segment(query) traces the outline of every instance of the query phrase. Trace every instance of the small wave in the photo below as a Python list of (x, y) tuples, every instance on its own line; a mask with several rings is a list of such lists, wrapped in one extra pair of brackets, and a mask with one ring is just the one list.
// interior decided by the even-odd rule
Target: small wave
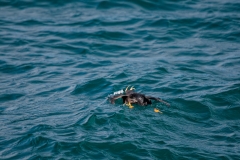
[(119, 2), (113, 2), (102, 0), (102, 2), (101, 0), (97, 6), (97, 9), (105, 9), (120, 8), (132, 8), (130, 4), (129, 6), (129, 3)]
[[(33, 134), (28, 134), (24, 136), (20, 137), (15, 147), (14, 148), (14, 149), (29, 150), (29, 151), (32, 150), (36, 151), (38, 150), (42, 150), (44, 148), (49, 147), (47, 146), (53, 142), (53, 140), (52, 139), (39, 135), (37, 136)], [(23, 156), (22, 154), (21, 157)]]
[(24, 96), (25, 96), (25, 94), (13, 93), (11, 94), (4, 94), (0, 95), (0, 102), (4, 102), (16, 100)]
[[(35, 96), (38, 96), (47, 97), (53, 94), (67, 90), (69, 87), (70, 86), (63, 86), (53, 89), (52, 87), (49, 91), (49, 89), (36, 93)], [(38, 81), (37, 80), (38, 83), (37, 84), (40, 82)]]
[(0, 68), (0, 72), (10, 74), (19, 74), (27, 72), (35, 68), (33, 64), (24, 64), (18, 65), (4, 64), (6, 65), (1, 65)]
[(205, 105), (204, 103), (193, 100), (176, 99), (175, 101), (172, 101), (174, 106), (178, 107), (181, 112), (185, 118), (190, 120), (193, 121), (198, 122), (205, 121), (210, 119), (212, 115), (211, 116), (211, 111), (209, 107), (210, 106)]
[(50, 126), (52, 125), (43, 124), (39, 124), (31, 128), (28, 132), (28, 133), (32, 133), (31, 134), (43, 131), (48, 131), (53, 129), (55, 127)]
[(89, 92), (93, 93), (98, 90), (98, 91), (106, 87), (109, 83), (105, 78), (96, 78), (98, 79), (91, 80), (82, 84), (80, 84), (76, 85), (75, 89), (72, 92), (73, 95), (75, 95), (83, 93), (89, 93)]

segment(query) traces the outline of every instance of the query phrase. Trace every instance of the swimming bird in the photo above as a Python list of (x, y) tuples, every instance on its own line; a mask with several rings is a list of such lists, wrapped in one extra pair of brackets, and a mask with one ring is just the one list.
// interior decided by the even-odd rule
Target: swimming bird
[[(162, 100), (162, 99), (150, 96), (146, 96), (146, 95), (140, 93), (134, 92), (135, 88), (133, 87), (132, 87), (129, 89), (128, 90), (129, 86), (124, 90), (126, 91), (114, 92), (117, 94), (115, 94), (111, 97), (109, 97), (111, 103), (114, 104), (116, 99), (122, 98), (124, 104), (126, 104), (129, 108), (133, 108), (132, 104), (137, 104), (141, 106), (146, 106), (152, 104), (152, 102), (151, 100), (159, 101), (168, 106), (170, 106), (170, 104)], [(159, 109), (155, 108), (153, 111), (162, 113), (161, 112)]]

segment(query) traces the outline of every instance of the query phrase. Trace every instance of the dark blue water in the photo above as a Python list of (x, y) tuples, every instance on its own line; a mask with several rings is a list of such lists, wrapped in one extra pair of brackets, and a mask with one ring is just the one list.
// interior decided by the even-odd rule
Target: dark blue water
[[(168, 0), (132, 0), (124, 1), (92, 0), (88, 1), (78, 0), (65, 1), (59, 0), (52, 1), (42, 0), (0, 0), (0, 155), (0, 159), (132, 159), (228, 159), (240, 159), (240, 18), (240, 2), (233, 0), (206, 0), (200, 1), (184, 0), (180, 1)], [(171, 104), (170, 108), (155, 101), (151, 106), (143, 107), (135, 105), (132, 110), (118, 101), (114, 105), (109, 103), (107, 96), (129, 85), (134, 86), (138, 92), (162, 98)], [(153, 108), (159, 108), (163, 113), (154, 113)]]

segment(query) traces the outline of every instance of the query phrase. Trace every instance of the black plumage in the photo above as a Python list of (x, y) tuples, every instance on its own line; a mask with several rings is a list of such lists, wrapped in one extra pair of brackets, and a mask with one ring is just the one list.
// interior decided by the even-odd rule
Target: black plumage
[(130, 104), (137, 104), (141, 106), (146, 106), (153, 103), (152, 102), (151, 100), (153, 100), (164, 103), (165, 105), (170, 106), (170, 104), (166, 102), (159, 98), (156, 98), (151, 96), (147, 96), (143, 94), (139, 93), (133, 91), (134, 88), (133, 87), (129, 90), (128, 91), (128, 86), (125, 91), (125, 93), (122, 93), (114, 95), (113, 96), (109, 98), (111, 103), (114, 104), (116, 99), (122, 98), (124, 104), (128, 105), (130, 108), (134, 107)]

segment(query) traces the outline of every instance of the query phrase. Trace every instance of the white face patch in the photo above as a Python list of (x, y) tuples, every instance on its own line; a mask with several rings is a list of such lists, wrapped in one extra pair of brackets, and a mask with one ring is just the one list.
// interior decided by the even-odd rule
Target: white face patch
[(125, 93), (124, 92), (123, 90), (118, 90), (120, 91), (114, 92), (114, 95), (121, 94)]
[(115, 95), (122, 94), (124, 93), (124, 90), (120, 90), (113, 93), (114, 94), (109, 94), (108, 97), (111, 97)]

